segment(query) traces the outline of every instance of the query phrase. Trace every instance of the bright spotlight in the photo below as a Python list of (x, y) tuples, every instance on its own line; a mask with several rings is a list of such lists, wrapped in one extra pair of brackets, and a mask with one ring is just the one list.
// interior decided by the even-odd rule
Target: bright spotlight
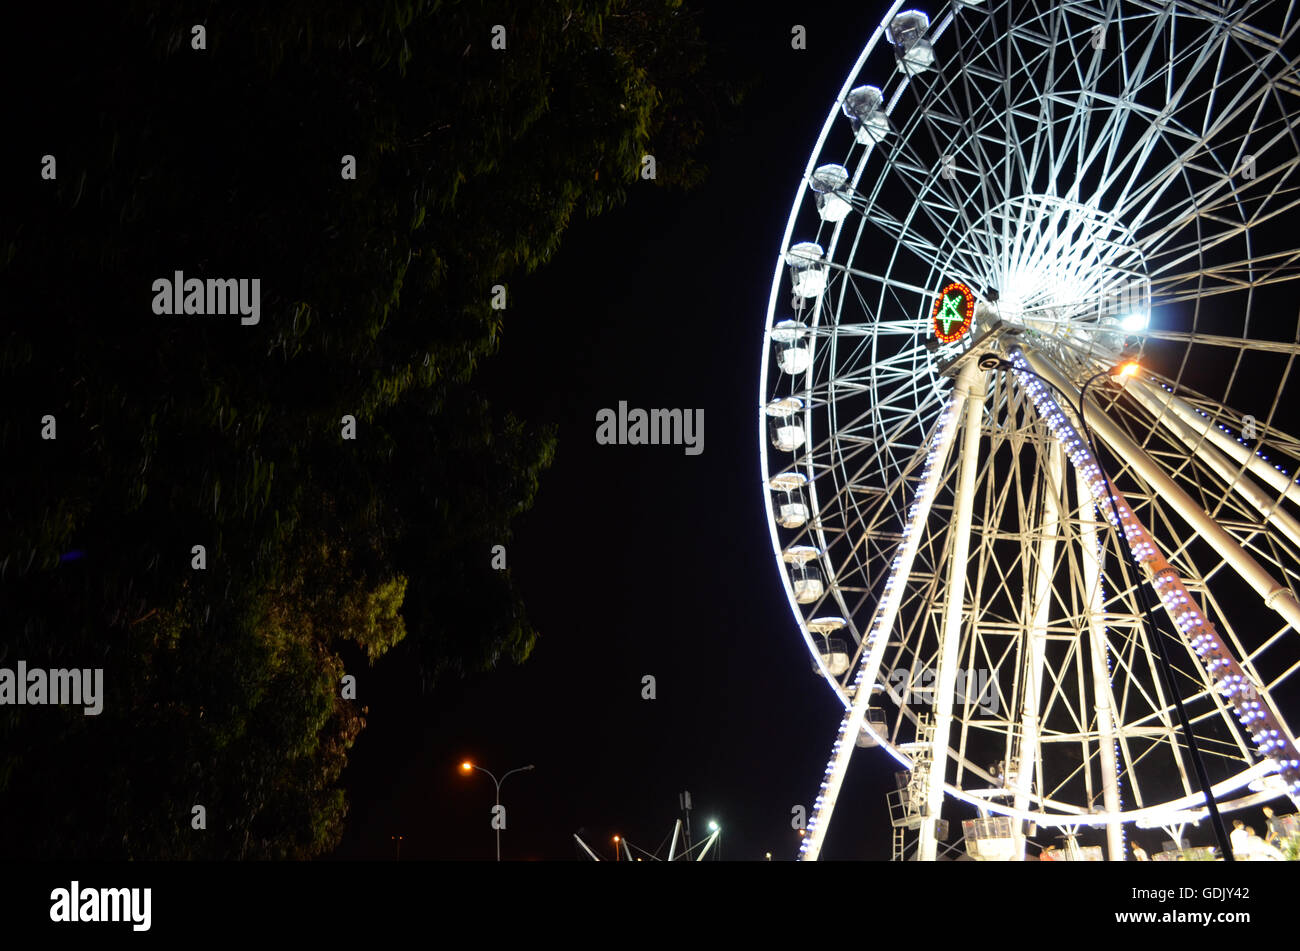
[(710, 831), (717, 831), (718, 827), (716, 821), (711, 821), (707, 824)]
[(1145, 329), (1149, 319), (1147, 314), (1138, 312), (1129, 314), (1121, 318), (1120, 323), (1122, 329), (1127, 332), (1131, 333), (1135, 333)]

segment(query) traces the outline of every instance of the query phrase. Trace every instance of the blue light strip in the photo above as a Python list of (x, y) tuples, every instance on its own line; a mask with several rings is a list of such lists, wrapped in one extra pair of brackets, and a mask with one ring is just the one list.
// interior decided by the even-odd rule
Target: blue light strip
[(1261, 703), (1259, 689), (1235, 660), (1211, 621), (1202, 613), (1176, 573), (1119, 492), (1109, 494), (1106, 479), (1089, 446), (1067, 419), (1046, 385), (1033, 372), (1018, 346), (1008, 351), (1017, 376), (1049, 430), (1061, 444), (1092, 494), (1099, 512), (1123, 533), (1136, 561), (1148, 571), (1151, 584), (1178, 631), (1200, 659), (1219, 692), (1229, 704), (1261, 754), (1284, 779), (1289, 796), (1300, 796), (1300, 756), (1274, 712)]

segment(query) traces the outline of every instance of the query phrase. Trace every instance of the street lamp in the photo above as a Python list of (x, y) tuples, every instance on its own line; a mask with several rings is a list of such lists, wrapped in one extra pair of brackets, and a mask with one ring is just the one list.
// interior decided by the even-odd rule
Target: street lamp
[(1142, 602), (1144, 622), (1149, 638), (1156, 647), (1165, 688), (1172, 698), (1211, 820), (1212, 827), (1226, 861), (1234, 860), (1228, 839), (1200, 750), (1185, 710), (1181, 693), (1175, 689), (1172, 664), (1169, 658), (1164, 634), (1155, 627), (1154, 607), (1142, 578), (1142, 568), (1120, 529), (1119, 512), (1115, 505), (1115, 490), (1102, 463), (1085, 416), (1087, 388), (1102, 376), (1133, 377), (1140, 371), (1138, 361), (1130, 360), (1092, 375), (1081, 386), (1077, 404), (1056, 384), (1024, 366), (1015, 364), (992, 353), (985, 353), (977, 360), (981, 370), (1009, 370), (1031, 376), (1061, 395), (1076, 413), (1082, 433), (1104, 482), (1113, 520), (1112, 525), (1119, 539), (1119, 547), (1137, 573), (1138, 580), (1134, 587)]
[[(473, 770), (478, 770), (487, 774), (494, 782), (496, 789), (496, 807), (499, 808), (501, 804), (500, 799), (501, 786), (507, 778), (515, 772), (530, 771), (536, 767), (532, 764), (511, 770), (504, 774), (499, 781), (489, 770), (465, 760), (460, 766), (461, 772), (468, 774)], [(496, 860), (500, 862), (500, 828), (496, 827)], [(494, 816), (496, 811), (494, 808)]]

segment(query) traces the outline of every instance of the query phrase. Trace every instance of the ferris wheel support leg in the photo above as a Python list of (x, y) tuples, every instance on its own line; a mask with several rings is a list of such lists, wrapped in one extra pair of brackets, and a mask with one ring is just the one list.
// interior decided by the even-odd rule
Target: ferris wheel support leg
[[(1226, 563), (1263, 598), (1265, 605), (1278, 613), (1295, 632), (1300, 633), (1300, 604), (1287, 588), (1281, 585), (1212, 518), (1116, 424), (1090, 399), (1087, 406), (1088, 421), (1094, 432), (1145, 481), (1222, 557)], [(1079, 390), (1031, 347), (1025, 346), (1022, 353), (1037, 374), (1076, 398)]]
[(965, 600), (976, 477), (980, 461), (978, 452), (986, 386), (986, 373), (971, 359), (963, 369), (956, 390), (964, 399), (964, 430), (958, 477), (957, 504), (951, 536), (953, 540), (949, 558), (944, 621), (939, 650), (935, 704), (935, 724), (932, 759), (926, 794), (926, 817), (921, 825), (918, 852), (918, 861), (934, 861), (937, 856), (937, 826), (942, 808), (949, 739), (952, 724), (963, 613)]
[[(1111, 484), (1084, 438), (1067, 420), (1044, 385), (1021, 375), (1032, 400), (1057, 439), (1072, 447), (1071, 458), (1077, 470), (1086, 476), (1095, 501), (1108, 506), (1108, 517), (1120, 531), (1136, 565), (1155, 592), (1184, 644), (1192, 649), (1214, 683), (1214, 688), (1228, 701), (1259, 753), (1284, 780), (1290, 799), (1300, 801), (1300, 755), (1295, 739), (1268, 691), (1249, 676), (1220, 637), (1215, 625), (1200, 609), (1148, 531), (1134, 513), (1122, 493)], [(1033, 368), (1034, 375), (1069, 394), (1069, 385), (1049, 361), (1014, 346), (1009, 349), (1012, 360)], [(1100, 423), (1116, 437), (1111, 446), (1139, 470), (1157, 471), (1148, 456), (1103, 415)], [(1184, 737), (1195, 758), (1194, 736), (1182, 705), (1175, 703)], [(1208, 776), (1196, 760), (1199, 779), (1217, 826)], [(1182, 491), (1161, 471), (1151, 482), (1166, 482), (1172, 494)], [(1220, 827), (1217, 833), (1228, 850), (1226, 835)], [(1172, 678), (1166, 670), (1166, 679), (1172, 689)], [(1268, 606), (1280, 598), (1266, 598)], [(1208, 522), (1223, 535), (1216, 522)]]
[(934, 435), (915, 500), (904, 525), (903, 540), (869, 627), (855, 680), (854, 699), (844, 716), (798, 856), (800, 861), (814, 861), (818, 858), (857, 737), (862, 728), (879, 667), (901, 604), (906, 579), (910, 575), (921, 537), (921, 529), (928, 517), (938, 483), (945, 469), (954, 440), (959, 412), (959, 394), (954, 394), (942, 414)]
[[(1044, 488), (1041, 527), (1042, 532), (1031, 588), (1034, 600), (1029, 607), (1031, 614), (1021, 710), (1020, 747), (1015, 765), (1015, 808), (1024, 811), (1029, 805), (1035, 778), (1041, 777), (1040, 712), (1046, 651), (1047, 631), (1050, 615), (1057, 537), (1060, 531), (1061, 494), (1064, 474), (1064, 456), (1060, 445), (1052, 440), (1048, 450), (1048, 476)], [(1015, 836), (1017, 859), (1024, 860), (1026, 839), (1018, 821)]]
[[(1233, 463), (1207, 441), (1202, 441), (1201, 437), (1204, 427), (1193, 427), (1165, 409), (1158, 398), (1150, 392), (1149, 385), (1141, 381), (1133, 381), (1128, 387), (1136, 400), (1154, 414), (1160, 423), (1231, 487), (1239, 495), (1294, 544), (1300, 547), (1300, 523), (1280, 506), (1280, 501), (1275, 499), (1253, 482), (1238, 474), (1239, 464)], [(1255, 460), (1266, 466), (1262, 460)]]
[[(1099, 755), (1104, 805), (1107, 813), (1112, 815), (1120, 812), (1119, 781), (1119, 763), (1111, 687), (1103, 593), (1101, 585), (1102, 571), (1096, 509), (1086, 480), (1076, 471), (1077, 493), (1080, 505), (1080, 529), (1083, 569), (1084, 599), (1090, 619), (1089, 635), (1094, 701), (1099, 739)], [(1108, 861), (1122, 861), (1126, 856), (1123, 823), (1113, 820), (1106, 825)]]

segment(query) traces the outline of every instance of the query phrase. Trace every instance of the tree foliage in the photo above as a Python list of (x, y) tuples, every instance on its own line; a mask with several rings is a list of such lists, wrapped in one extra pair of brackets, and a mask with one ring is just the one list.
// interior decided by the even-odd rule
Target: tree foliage
[[(695, 18), (668, 0), (526, 3), (297, 1), (229, 11), (206, 3), (139, 1), (87, 13), (72, 39), (54, 23), (23, 37), (30, 65), (58, 61), (45, 94), (14, 105), (14, 142), (58, 159), (58, 179), (40, 182), (33, 163), (0, 207), (0, 283), (6, 320), (0, 335), (0, 446), (6, 469), (0, 493), (0, 665), (105, 667), (106, 707), (98, 718), (65, 708), (0, 708), (0, 853), (105, 857), (308, 857), (333, 847), (346, 809), (338, 779), (365, 712), (338, 694), (347, 656), (375, 662), (396, 649), (418, 661), (427, 681), (526, 659), (536, 637), (508, 571), (490, 570), (490, 546), (508, 541), (513, 518), (532, 505), (555, 438), (493, 408), (471, 387), (474, 370), (498, 348), (510, 311), (491, 307), (492, 288), (545, 263), (575, 215), (598, 215), (625, 200), (629, 187), (694, 184), (703, 119), (714, 107)], [(261, 322), (245, 328), (236, 317), (154, 316), (151, 283), (178, 270), (188, 278), (259, 278)], [(637, 180), (644, 153), (657, 154), (659, 179)], [(192, 805), (206, 806), (207, 832), (190, 829)], [(38, 438), (43, 415), (57, 417), (57, 440)], [(507, 50), (490, 49), (491, 28), (506, 26)], [(339, 435), (345, 413), (359, 421), (355, 442)], [(193, 24), (206, 25), (206, 50), (191, 48)], [(195, 544), (206, 546), (207, 570), (190, 567)], [(343, 155), (356, 157), (356, 180), (341, 178)]]

